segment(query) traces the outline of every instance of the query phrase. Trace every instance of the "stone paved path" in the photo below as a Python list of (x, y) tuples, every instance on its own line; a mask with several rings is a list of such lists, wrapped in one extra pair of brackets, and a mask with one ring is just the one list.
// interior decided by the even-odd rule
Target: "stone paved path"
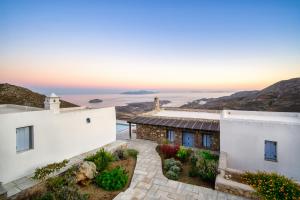
[(157, 144), (149, 141), (143, 140), (127, 140), (129, 148), (133, 148), (138, 149), (139, 153), (136, 166), (130, 187), (125, 191), (119, 194), (114, 200), (136, 200), (140, 199), (157, 200), (166, 200), (170, 199), (175, 200), (223, 200), (229, 199), (236, 200), (243, 200), (244, 198), (227, 194), (221, 192), (206, 188), (183, 183), (167, 179), (162, 172), (162, 167), (161, 160), (158, 154), (155, 149)]

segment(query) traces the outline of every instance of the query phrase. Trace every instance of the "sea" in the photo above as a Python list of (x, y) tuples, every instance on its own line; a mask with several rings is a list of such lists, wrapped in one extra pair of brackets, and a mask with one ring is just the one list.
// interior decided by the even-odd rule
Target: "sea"
[[(134, 95), (130, 94), (109, 94), (105, 93), (101, 94), (79, 94), (73, 95), (69, 94), (65, 95), (61, 95), (62, 99), (76, 104), (81, 106), (85, 106), (97, 108), (116, 106), (124, 106), (129, 103), (144, 102), (149, 102), (154, 100), (154, 97), (159, 97), (160, 100), (168, 100), (172, 102), (164, 106), (171, 107), (178, 107), (192, 101), (203, 98), (214, 98), (223, 96), (227, 96), (232, 94), (235, 92), (159, 92), (161, 93), (151, 94)], [(104, 102), (96, 103), (89, 103), (89, 100), (93, 99), (100, 99)]]

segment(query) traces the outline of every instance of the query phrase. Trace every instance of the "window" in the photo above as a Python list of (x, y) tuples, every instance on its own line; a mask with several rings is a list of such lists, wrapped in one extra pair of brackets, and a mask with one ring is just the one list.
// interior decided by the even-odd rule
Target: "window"
[(167, 138), (169, 142), (174, 142), (175, 136), (175, 131), (169, 130), (167, 132)]
[(212, 144), (212, 136), (208, 134), (204, 134), (203, 137), (203, 147), (207, 148), (211, 148)]
[(267, 141), (266, 139), (265, 144), (265, 160), (272, 161), (277, 161), (277, 142), (271, 141)]
[(90, 123), (91, 121), (91, 119), (90, 118), (86, 118), (86, 123)]
[(33, 127), (31, 126), (27, 126), (29, 127), (25, 127), (17, 128), (16, 131), (16, 151), (19, 152), (25, 151), (31, 149), (33, 149)]

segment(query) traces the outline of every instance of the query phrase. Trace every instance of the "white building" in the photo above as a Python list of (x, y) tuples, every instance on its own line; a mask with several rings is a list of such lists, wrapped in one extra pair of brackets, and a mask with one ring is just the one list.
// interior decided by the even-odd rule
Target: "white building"
[(0, 181), (6, 183), (34, 172), (35, 168), (54, 162), (59, 162), (63, 160), (100, 147), (116, 140), (116, 122), (115, 107), (96, 109), (87, 109), (83, 107), (65, 108), (59, 108), (60, 103), (59, 98), (53, 94), (45, 99), (45, 109), (14, 105), (0, 105)]
[(224, 110), (221, 116), (220, 125), (220, 151), (227, 153), (227, 166), (232, 169), (244, 171), (255, 171), (259, 170), (264, 171), (274, 171), (300, 182), (300, 113), (270, 112), (242, 111)]

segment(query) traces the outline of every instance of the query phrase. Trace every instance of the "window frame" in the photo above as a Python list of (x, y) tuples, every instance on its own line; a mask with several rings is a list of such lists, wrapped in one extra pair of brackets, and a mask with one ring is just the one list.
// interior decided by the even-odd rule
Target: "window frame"
[[(202, 136), (202, 144), (203, 148), (207, 149), (211, 149), (213, 145), (212, 142), (213, 144), (213, 138), (212, 134), (208, 133), (203, 133)], [(205, 139), (204, 141), (205, 136), (209, 136), (210, 138), (210, 146), (206, 146), (204, 143)]]
[[(278, 162), (278, 150), (277, 141), (267, 140), (265, 140), (264, 143), (264, 159), (265, 161)], [(274, 157), (276, 158), (273, 158), (267, 157), (266, 148), (267, 143), (273, 143), (275, 147), (275, 155)]]
[[(21, 153), (29, 151), (33, 149), (34, 149), (34, 129), (32, 125), (28, 126), (25, 126), (16, 128), (16, 153)], [(17, 129), (21, 129), (23, 128), (29, 128), (29, 144), (28, 148), (20, 150), (18, 150), (17, 144), (18, 138)]]
[[(167, 129), (166, 138), (168, 141), (168, 142), (173, 143), (175, 142), (175, 130), (169, 129)], [(172, 133), (173, 137), (173, 141), (172, 142), (169, 138), (169, 132)]]

